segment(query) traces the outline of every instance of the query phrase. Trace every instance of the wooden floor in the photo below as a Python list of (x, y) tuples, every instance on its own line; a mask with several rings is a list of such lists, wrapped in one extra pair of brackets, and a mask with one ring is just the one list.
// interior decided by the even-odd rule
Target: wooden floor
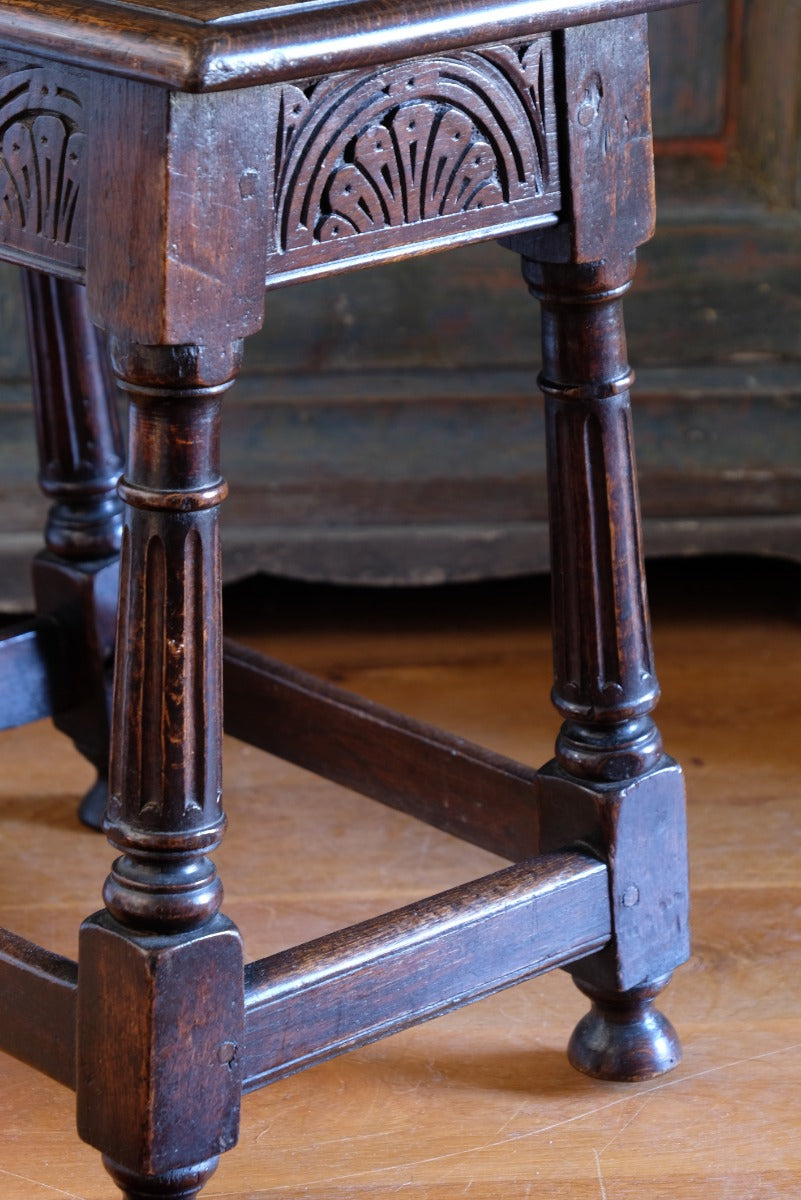
[[(385, 1200), (399, 1196), (415, 1200), (741, 1200), (798, 1196), (801, 1189), (801, 807), (798, 697), (801, 690), (801, 570), (753, 561), (658, 565), (651, 582), (657, 661), (664, 694), (658, 713), (668, 749), (686, 766), (691, 838), (694, 954), (666, 992), (664, 1006), (684, 1038), (685, 1062), (674, 1074), (644, 1085), (604, 1085), (579, 1076), (566, 1063), (562, 1049), (585, 1004), (564, 973), (556, 973), (273, 1086), (244, 1100), (240, 1147), (225, 1157), (205, 1194), (209, 1200)], [(406, 594), (323, 591), (289, 587), (244, 588), (227, 606), (232, 625), (254, 643), (375, 698), (536, 764), (548, 757), (557, 722), (548, 702), (550, 671), (546, 588), (541, 580), (514, 584)], [(231, 829), (217, 858), (226, 887), (226, 910), (242, 928), (252, 958), (474, 877), (496, 865), (494, 858), (233, 742), (226, 743), (226, 800)], [(96, 907), (110, 853), (102, 838), (80, 828), (73, 815), (75, 796), (91, 779), (73, 750), (43, 724), (3, 735), (3, 770), (0, 776), (0, 924), (74, 957), (78, 919)], [(76, 1141), (71, 1093), (5, 1057), (0, 1062), (0, 1196), (5, 1200), (98, 1200), (115, 1195), (94, 1152)]]

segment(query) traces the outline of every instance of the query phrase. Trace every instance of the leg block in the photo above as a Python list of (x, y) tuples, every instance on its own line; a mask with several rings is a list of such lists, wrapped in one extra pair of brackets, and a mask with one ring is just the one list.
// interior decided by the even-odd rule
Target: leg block
[(672, 760), (664, 758), (657, 768), (636, 778), (616, 784), (593, 784), (569, 777), (554, 762), (539, 773), (543, 852), (577, 845), (593, 850), (608, 863), (613, 936), (606, 948), (567, 967), (580, 989), (591, 998), (594, 1007), (575, 1030), (568, 1055), (575, 1066), (596, 1077), (610, 1079), (644, 1079), (672, 1068), (680, 1059), (680, 1046), (671, 1025), (652, 1005), (657, 992), (666, 984), (672, 971), (689, 957), (689, 893), (687, 867), (685, 802), (682, 771)]
[(105, 1155), (112, 1173), (126, 1176), (125, 1190), (134, 1196), (189, 1196), (201, 1185), (190, 1181), (199, 1173), (210, 1173), (215, 1158), (236, 1143), (242, 1083), (241, 1048), (243, 1044), (244, 1013), (243, 952), (238, 930), (222, 916), (215, 917), (199, 931), (175, 936), (134, 935), (105, 912), (89, 918), (80, 931), (77, 1072), (78, 1129), (82, 1138)]

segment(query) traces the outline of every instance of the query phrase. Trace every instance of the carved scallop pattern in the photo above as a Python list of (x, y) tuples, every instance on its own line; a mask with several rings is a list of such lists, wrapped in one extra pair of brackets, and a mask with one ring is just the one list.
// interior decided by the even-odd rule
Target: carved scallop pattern
[(81, 199), (85, 152), (85, 135), (82, 131), (82, 105), (77, 94), (56, 82), (52, 70), (43, 67), (12, 71), (0, 80), (0, 229), (5, 240), (29, 249), (39, 246), (45, 254), (54, 246), (69, 247), (82, 246), (84, 241)]
[(339, 76), (302, 88), (288, 85), (281, 90), (276, 139), (276, 174), (277, 250), (288, 252), (354, 236), (399, 228), (553, 194), (557, 186), (553, 140), (550, 38), (543, 37), (518, 47), (502, 46), (413, 62), (370, 73)]

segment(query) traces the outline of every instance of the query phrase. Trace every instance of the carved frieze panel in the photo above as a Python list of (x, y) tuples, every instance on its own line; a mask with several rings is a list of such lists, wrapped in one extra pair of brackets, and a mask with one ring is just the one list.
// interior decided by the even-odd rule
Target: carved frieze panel
[(304, 84), (280, 87), (275, 122), (274, 218), (269, 275), (330, 269), (338, 261), (391, 253), (411, 243), (434, 243), (520, 222), (546, 219), (560, 207), (550, 37), (545, 35), (518, 45), (463, 51), (365, 72), (351, 72)]
[[(254, 221), (254, 244), (267, 207), (268, 282), (280, 282), (353, 264), (505, 233), (553, 220), (560, 207), (551, 39), (543, 34), (517, 44), (456, 51), (404, 63), (253, 89), (255, 117), (248, 125), (252, 161), (239, 189), (265, 174), (267, 202)], [(90, 92), (89, 75), (57, 65), (10, 59), (0, 59), (0, 245), (4, 257), (82, 279), (85, 270), (87, 231), (87, 138), (91, 120), (99, 128), (104, 116), (96, 85)], [(202, 206), (208, 173), (226, 169), (225, 154), (215, 160), (210, 141), (202, 166), (164, 194), (173, 211), (166, 222), (183, 222), (193, 203)], [(173, 156), (185, 155), (185, 147), (173, 145), (169, 133), (161, 168), (168, 176)], [(215, 106), (206, 96), (184, 98), (204, 120)], [(131, 99), (133, 136), (141, 115)]]
[(0, 61), (0, 240), (14, 256), (26, 261), (62, 264), (77, 271), (83, 266), (85, 243), (85, 173), (86, 169), (84, 104), (75, 89), (74, 79), (55, 68)]

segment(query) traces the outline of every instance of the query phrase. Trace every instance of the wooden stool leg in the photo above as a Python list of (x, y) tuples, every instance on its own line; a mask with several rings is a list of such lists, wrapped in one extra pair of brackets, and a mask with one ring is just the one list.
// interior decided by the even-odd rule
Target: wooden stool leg
[(107, 909), (84, 923), (80, 937), (77, 1078), (79, 1132), (104, 1155), (109, 1170), (131, 1200), (190, 1200), (214, 1170), (218, 1155), (236, 1142), (242, 1082), (241, 1052), (244, 1016), (243, 952), (238, 930), (219, 914), (222, 889), (209, 853), (220, 843), (225, 823), (221, 803), (221, 599), (217, 510), (226, 490), (218, 470), (220, 401), (237, 367), (239, 345), (215, 356), (194, 347), (162, 348), (113, 346), (117, 373), (131, 400), (129, 468), (119, 490), (127, 506), (121, 559), (120, 606), (114, 694), (110, 794), (105, 829), (120, 853), (103, 890)]
[(524, 260), (524, 275), (543, 306), (543, 365), (540, 383), (546, 399), (555, 668), (554, 703), (565, 719), (557, 740), (555, 761), (541, 774), (543, 851), (575, 842), (591, 843), (610, 864), (614, 937), (610, 947), (570, 968), (579, 986), (593, 999), (593, 1011), (576, 1029), (568, 1051), (573, 1064), (602, 1079), (641, 1079), (668, 1069), (680, 1060), (679, 1042), (669, 1023), (653, 1007), (654, 996), (688, 954), (686, 861), (683, 787), (680, 769), (664, 756), (660, 734), (650, 715), (658, 697), (645, 588), (629, 403), (630, 370), (627, 364), (621, 298), (631, 282), (634, 254), (601, 263), (555, 264)]
[(104, 1164), (115, 1182), (119, 1187), (125, 1200), (193, 1200), (212, 1175), (218, 1164), (218, 1157), (189, 1169), (175, 1172), (155, 1178), (144, 1178), (120, 1167), (104, 1156)]
[(101, 826), (107, 795), (112, 650), (114, 639), (122, 515), (115, 488), (123, 466), (123, 444), (116, 407), (116, 394), (102, 334), (88, 320), (84, 287), (28, 270), (22, 271), (32, 369), (33, 397), (40, 465), (40, 486), (52, 502), (45, 530), (46, 550), (35, 558), (33, 581), (38, 614), (55, 618), (63, 639), (65, 653), (83, 677), (75, 692), (83, 697), (75, 706), (53, 720), (97, 769), (98, 779), (81, 804), (81, 819), (95, 827)]

